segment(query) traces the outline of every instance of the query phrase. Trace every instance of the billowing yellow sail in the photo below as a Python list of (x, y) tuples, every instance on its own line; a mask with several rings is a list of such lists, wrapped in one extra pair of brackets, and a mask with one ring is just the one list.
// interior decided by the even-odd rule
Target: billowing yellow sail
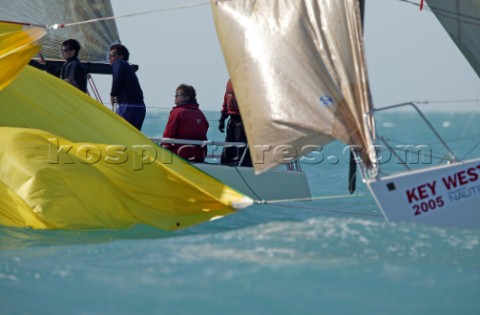
[[(141, 222), (166, 230), (181, 228), (233, 213), (235, 209), (250, 205), (252, 200), (226, 186), (168, 151), (156, 145), (124, 120), (84, 93), (45, 72), (26, 66), (13, 81), (0, 92), (0, 224), (19, 227), (59, 229), (79, 229), (124, 228)], [(4, 44), (0, 38), (0, 47)]]
[(0, 91), (8, 85), (16, 76), (19, 72), (28, 62), (31, 58), (40, 48), (36, 43), (36, 41), (46, 34), (46, 29), (42, 27), (25, 25), (13, 23), (0, 23)]

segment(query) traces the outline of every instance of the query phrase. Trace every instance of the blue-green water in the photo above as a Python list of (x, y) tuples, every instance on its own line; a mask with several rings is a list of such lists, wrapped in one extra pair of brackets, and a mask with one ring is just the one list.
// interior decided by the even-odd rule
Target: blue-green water
[[(0, 314), (313, 314), (480, 314), (480, 230), (461, 230), (409, 224), (386, 223), (363, 183), (359, 179), (356, 193), (349, 197), (266, 205), (255, 205), (223, 219), (175, 232), (165, 232), (143, 225), (120, 231), (41, 231), (0, 227)], [(461, 158), (480, 141), (480, 114), (436, 114), (428, 116)], [(327, 158), (319, 164), (303, 164), (314, 196), (335, 196), (347, 194), (347, 165), (340, 159), (339, 163)], [(413, 123), (409, 113), (379, 115), (377, 125), (391, 141), (419, 145), (406, 139), (428, 138), (424, 144), (438, 146), (419, 122)], [(159, 136), (163, 131), (166, 115), (150, 109), (144, 130), (149, 136)], [(344, 146), (334, 142), (322, 151), (326, 157), (338, 155)], [(210, 138), (222, 139), (223, 135), (216, 130), (216, 114), (210, 114)], [(478, 147), (470, 153), (471, 157), (480, 155)], [(405, 128), (399, 131), (392, 128), (394, 124)], [(391, 162), (391, 169), (397, 169), (398, 163)]]

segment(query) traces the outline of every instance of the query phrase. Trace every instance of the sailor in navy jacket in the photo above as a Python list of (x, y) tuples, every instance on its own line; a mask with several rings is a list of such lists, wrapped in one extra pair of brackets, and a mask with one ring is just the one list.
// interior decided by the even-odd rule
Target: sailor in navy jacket
[(110, 95), (111, 97), (112, 110), (114, 107), (114, 103), (118, 103), (117, 113), (138, 129), (141, 130), (146, 113), (146, 110), (143, 98), (143, 92), (133, 66), (128, 63), (129, 54), (128, 50), (125, 46), (117, 44), (110, 47), (109, 61), (112, 67), (112, 86)]

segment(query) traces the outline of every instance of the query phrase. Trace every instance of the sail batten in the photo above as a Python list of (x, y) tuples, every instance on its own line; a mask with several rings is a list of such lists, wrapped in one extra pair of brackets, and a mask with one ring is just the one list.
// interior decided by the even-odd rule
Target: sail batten
[(238, 101), (256, 171), (261, 172), (309, 153), (316, 148), (335, 139), (358, 147), (367, 166), (376, 158), (366, 155), (372, 144), (365, 128), (364, 116), (370, 108), (364, 51), (363, 47), (359, 5), (357, 0), (338, 0), (332, 1), (296, 0), (263, 1), (245, 0), (241, 1), (215, 1), (212, 6), (217, 32)]

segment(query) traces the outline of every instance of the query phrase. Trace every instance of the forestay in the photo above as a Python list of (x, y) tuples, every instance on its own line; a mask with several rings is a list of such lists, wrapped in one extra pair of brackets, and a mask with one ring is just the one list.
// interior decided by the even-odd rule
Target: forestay
[[(15, 79), (0, 92), (0, 193), (0, 224), (18, 227), (76, 229), (122, 228), (138, 223), (143, 223), (169, 230), (190, 226), (232, 213), (238, 208), (250, 205), (252, 200), (226, 186), (170, 152), (156, 145), (122, 118), (71, 85), (49, 74), (25, 65), (39, 48), (34, 42), (38, 37), (22, 25), (0, 23), (1, 65), (7, 59), (24, 61), (14, 63), (17, 68), (5, 68), (12, 77), (19, 73)], [(22, 50), (12, 38), (23, 38)]]
[(267, 1), (246, 0), (224, 1), (212, 1), (212, 8), (218, 35), (226, 62), (235, 90), (246, 131), (256, 172), (260, 172), (308, 153), (322, 145), (336, 139), (356, 146), (367, 166), (374, 164), (374, 151), (367, 157), (367, 149), (372, 147), (372, 140), (367, 129), (372, 127), (372, 121), (363, 117), (371, 109), (363, 43), (360, 10), (358, 0), (289, 0)]

